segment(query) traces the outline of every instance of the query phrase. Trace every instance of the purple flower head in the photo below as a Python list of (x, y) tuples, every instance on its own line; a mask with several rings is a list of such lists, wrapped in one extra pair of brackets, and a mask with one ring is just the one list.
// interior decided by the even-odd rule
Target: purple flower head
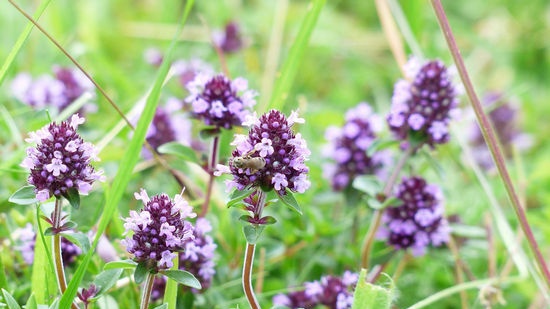
[(395, 84), (390, 113), (387, 118), (390, 129), (397, 138), (404, 141), (410, 141), (411, 137), (418, 142), (425, 143), (431, 146), (446, 143), (449, 139), (448, 124), (452, 114), (458, 103), (457, 92), (451, 80), (448, 70), (441, 61), (437, 60), (423, 63), (412, 57), (407, 64), (407, 71), (411, 80), (400, 80)]
[(224, 32), (217, 31), (213, 33), (213, 40), (216, 45), (225, 53), (234, 53), (239, 51), (243, 46), (243, 44), (240, 31), (239, 26), (236, 22), (232, 21), (227, 23), (225, 27)]
[(37, 143), (37, 147), (27, 147), (27, 156), (20, 166), (30, 169), (29, 184), (35, 185), (36, 198), (40, 201), (45, 201), (52, 196), (59, 198), (64, 195), (72, 188), (76, 189), (82, 194), (87, 194), (91, 189), (93, 182), (97, 180), (103, 181), (102, 171), (95, 171), (89, 162), (98, 160), (94, 146), (90, 143), (84, 142), (76, 130), (85, 120), (77, 115), (72, 115), (71, 121), (64, 121), (59, 124), (52, 123), (35, 132), (31, 132), (27, 142)]
[(255, 91), (248, 89), (248, 82), (242, 78), (238, 78), (232, 81), (223, 75), (219, 75), (211, 77), (205, 74), (199, 73), (193, 81), (189, 82), (186, 86), (190, 94), (184, 101), (192, 105), (192, 115), (196, 118), (202, 120), (207, 125), (219, 128), (230, 129), (234, 126), (241, 126), (250, 114), (250, 108), (257, 103), (254, 98), (257, 94)]
[(296, 123), (303, 123), (304, 121), (296, 112), (292, 112), (288, 118), (277, 110), (272, 110), (257, 119), (247, 119), (253, 124), (248, 135), (237, 135), (232, 145), (236, 146), (229, 163), (229, 168), (223, 171), (233, 174), (233, 179), (227, 183), (228, 189), (235, 187), (240, 190), (250, 186), (262, 188), (265, 192), (274, 188), (280, 196), (286, 194), (286, 189), (296, 192), (302, 193), (309, 188), (310, 184), (307, 175), (309, 170), (305, 164), (309, 157), (310, 153), (306, 142), (299, 133), (295, 134), (291, 127)]
[[(22, 254), (23, 259), (27, 265), (33, 265), (34, 257), (34, 251), (36, 239), (36, 234), (33, 229), (32, 225), (29, 222), (25, 227), (17, 230), (15, 235), (19, 234), (19, 240), (20, 244), (14, 248)], [(65, 238), (61, 237), (61, 247), (62, 259), (66, 266), (74, 263), (76, 259), (82, 252), (80, 248)]]
[(293, 309), (301, 308), (312, 309), (319, 305), (323, 305), (332, 309), (347, 309), (351, 308), (353, 300), (353, 292), (357, 283), (358, 275), (350, 272), (346, 271), (342, 278), (333, 276), (323, 276), (320, 281), (306, 282), (304, 290), (290, 293), (286, 295), (282, 294), (276, 295), (273, 300), (275, 306), (286, 306)]
[(185, 88), (189, 82), (193, 81), (196, 76), (200, 73), (205, 74), (210, 76), (214, 75), (214, 70), (210, 64), (198, 58), (193, 58), (189, 60), (176, 60), (172, 65), (172, 69), (174, 73), (178, 78), (180, 83)]
[(339, 191), (347, 187), (357, 175), (373, 174), (381, 171), (388, 156), (384, 153), (380, 152), (370, 156), (366, 153), (368, 148), (376, 138), (376, 134), (381, 130), (382, 124), (381, 118), (374, 114), (370, 106), (366, 103), (361, 103), (354, 108), (349, 110), (346, 114), (346, 124), (341, 128), (332, 127), (328, 129), (325, 135), (330, 144), (326, 148), (325, 153), (335, 161), (335, 164), (327, 165), (324, 169), (325, 173), (325, 177), (331, 179), (333, 189)]
[(404, 249), (411, 248), (413, 254), (417, 256), (424, 254), (427, 246), (439, 246), (448, 241), (450, 230), (447, 220), (443, 217), (444, 211), (443, 200), (443, 196), (440, 188), (435, 185), (429, 184), (422, 178), (418, 177), (413, 177), (409, 178), (404, 178), (397, 188), (396, 195), (402, 202), (401, 206), (387, 208), (384, 213), (382, 220), (384, 225), (379, 231), (378, 237), (386, 239), (388, 243), (398, 249)]
[[(19, 100), (37, 109), (48, 108), (54, 108), (59, 112), (63, 110), (86, 92), (90, 93), (91, 97), (95, 97), (94, 86), (80, 70), (60, 67), (54, 67), (54, 76), (46, 75), (41, 76), (33, 80), (32, 76), (27, 73), (20, 73), (13, 81), (11, 85), (12, 91), (15, 97)], [(86, 112), (95, 111), (95, 105), (87, 105), (79, 112)]]
[(179, 254), (180, 268), (190, 272), (200, 281), (202, 288), (200, 291), (193, 289), (191, 290), (195, 293), (204, 292), (210, 285), (215, 272), (213, 259), (215, 250), (217, 246), (210, 235), (207, 235), (212, 229), (209, 221), (205, 218), (198, 218), (196, 222), (193, 234), (194, 238), (190, 239), (185, 242), (185, 250)]
[(174, 252), (184, 251), (186, 241), (193, 238), (193, 225), (184, 219), (195, 217), (196, 215), (189, 204), (185, 201), (181, 195), (176, 195), (173, 201), (165, 194), (158, 194), (149, 199), (146, 190), (142, 189), (139, 193), (134, 193), (136, 200), (142, 200), (144, 208), (138, 212), (134, 211), (130, 211), (130, 217), (126, 218), (124, 225), (126, 233), (133, 232), (133, 235), (128, 236), (123, 242), (128, 252), (134, 255), (135, 262), (147, 262), (151, 267), (155, 267), (158, 270), (167, 269), (173, 266), (172, 260), (178, 255)]

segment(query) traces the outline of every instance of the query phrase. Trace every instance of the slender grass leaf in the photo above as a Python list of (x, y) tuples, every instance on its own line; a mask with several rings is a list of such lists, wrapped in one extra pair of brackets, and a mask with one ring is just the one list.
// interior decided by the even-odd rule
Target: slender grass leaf
[(326, 0), (312, 0), (310, 5), (293, 44), (285, 61), (282, 66), (281, 72), (275, 83), (273, 94), (270, 103), (270, 107), (276, 109), (282, 109), (291, 87), (292, 86), (298, 69), (308, 46), (309, 40)]
[(168, 308), (168, 304), (164, 303), (164, 304), (158, 306), (153, 309), (166, 309)]
[(294, 197), (291, 191), (287, 189), (285, 195), (279, 195), (280, 200), (286, 205), (290, 207), (291, 209), (295, 211), (301, 215), (303, 214), (300, 207), (298, 203)]
[(182, 159), (187, 162), (195, 163), (200, 165), (200, 162), (196, 154), (196, 151), (189, 147), (177, 142), (171, 142), (162, 145), (158, 148), (158, 152), (164, 154), (169, 154), (174, 155)]
[(2, 289), (2, 293), (5, 301), (9, 309), (22, 309), (10, 293), (4, 289)]
[(64, 232), (60, 234), (71, 242), (77, 246), (82, 250), (83, 254), (86, 254), (90, 249), (90, 241), (87, 235), (83, 233), (79, 232)]
[(135, 261), (131, 260), (123, 260), (119, 261), (113, 261), (106, 264), (105, 265), (103, 269), (105, 270), (118, 269), (131, 269), (135, 268), (138, 264)]
[(9, 288), (8, 287), (7, 280), (5, 272), (5, 268), (3, 262), (2, 256), (0, 254), (0, 288), (5, 289)]
[(162, 63), (160, 67), (150, 94), (146, 100), (146, 104), (133, 135), (118, 171), (113, 181), (113, 184), (106, 197), (106, 203), (105, 208), (99, 223), (97, 232), (90, 251), (84, 257), (81, 264), (76, 271), (60, 301), (60, 307), (64, 308), (68, 308), (71, 304), (75, 296), (89, 264), (93, 253), (99, 241), (100, 236), (102, 235), (117, 209), (118, 204), (130, 179), (133, 170), (139, 158), (147, 130), (153, 118), (160, 96), (161, 88), (169, 70), (174, 47), (183, 30), (183, 26), (194, 4), (194, 0), (189, 0), (186, 4), (180, 24), (166, 54), (166, 60)]
[(38, 231), (34, 249), (34, 258), (32, 266), (31, 283), (31, 290), (35, 293), (36, 301), (41, 304), (46, 304), (57, 291), (57, 284), (55, 275), (53, 271), (53, 262), (51, 254), (51, 242), (46, 241), (39, 216), (40, 212), (38, 207), (36, 211), (38, 226)]
[(179, 283), (180, 284), (193, 288), (197, 289), (201, 289), (202, 287), (200, 283), (195, 277), (194, 275), (189, 272), (182, 270), (167, 270), (162, 272), (162, 274), (171, 279)]
[(8, 201), (15, 204), (22, 205), (28, 205), (37, 203), (38, 201), (36, 198), (35, 187), (31, 185), (27, 185), (29, 186), (24, 186), (19, 189), (13, 194), (9, 197)]
[(95, 277), (94, 281), (94, 285), (98, 288), (98, 292), (97, 295), (100, 295), (107, 292), (109, 289), (115, 285), (117, 281), (120, 277), (123, 271), (123, 269), (108, 269), (110, 270), (105, 270)]
[[(167, 280), (165, 289), (164, 294), (164, 305), (166, 305), (168, 309), (176, 309), (178, 292), (178, 285), (176, 281), (172, 280)], [(173, 265), (170, 270), (178, 270), (179, 268), (179, 259), (177, 258), (173, 260)]]
[[(0, 86), (2, 85), (8, 72), (16, 57), (19, 53), (24, 43), (28, 37), (34, 27), (33, 22), (28, 22), (24, 29), (19, 36), (8, 56), (0, 69)], [(51, 1), (52, 0), (44, 0), (37, 9), (33, 16), (33, 20), (38, 20)]]

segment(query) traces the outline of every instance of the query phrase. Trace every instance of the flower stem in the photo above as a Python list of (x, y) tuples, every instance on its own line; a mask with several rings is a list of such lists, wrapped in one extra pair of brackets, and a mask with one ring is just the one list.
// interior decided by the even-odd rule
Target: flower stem
[(209, 175), (208, 185), (207, 186), (207, 190), (201, 212), (198, 217), (204, 217), (208, 211), (211, 198), (214, 181), (214, 171), (216, 167), (218, 160), (219, 135), (216, 135), (213, 140), (210, 159), (207, 167), (207, 171)]
[(155, 275), (156, 274), (148, 273), (146, 279), (141, 299), (140, 309), (148, 309), (149, 305), (150, 297), (152, 292)]
[[(372, 247), (376, 233), (381, 223), (382, 216), (384, 209), (376, 209), (373, 214), (372, 220), (364, 240), (361, 255), (361, 268), (369, 269), (369, 263), (370, 255)], [(391, 193), (391, 191), (396, 182), (398, 176), (405, 164), (408, 159), (420, 146), (409, 146), (405, 151), (397, 163), (391, 174), (388, 179), (383, 190), (383, 195), (384, 199), (388, 197)]]
[(259, 309), (261, 308), (257, 300), (252, 287), (252, 283), (251, 279), (252, 275), (252, 270), (255, 248), (255, 244), (251, 244), (247, 242), (247, 246), (245, 252), (245, 259), (243, 267), (242, 282), (245, 295), (252, 309)]
[(550, 287), (550, 272), (533, 234), (530, 226), (527, 220), (526, 215), (512, 182), (505, 164), (505, 161), (494, 131), (475, 92), (473, 85), (470, 79), (446, 16), (443, 6), (439, 0), (432, 0), (431, 2), (453, 58), (462, 81), (473, 108), (484, 138), (489, 148), (497, 169), (506, 189), (507, 193), (517, 217), (520, 225), (528, 241), (530, 248), (545, 279), (547, 286)]

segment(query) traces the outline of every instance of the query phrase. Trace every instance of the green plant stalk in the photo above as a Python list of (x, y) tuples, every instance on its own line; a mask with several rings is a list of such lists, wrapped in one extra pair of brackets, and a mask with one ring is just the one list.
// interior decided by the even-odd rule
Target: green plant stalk
[(534, 255), (538, 265), (548, 287), (550, 288), (550, 272), (534, 236), (526, 217), (525, 211), (516, 192), (505, 164), (504, 157), (494, 131), (487, 116), (484, 112), (481, 104), (477, 96), (467, 71), (454, 37), (443, 7), (439, 0), (432, 0), (431, 2), (453, 58), (469, 99), (473, 108), (484, 139), (488, 146), (500, 176), (505, 186), (507, 193), (522, 229), (525, 234), (531, 250)]
[(149, 303), (151, 294), (153, 287), (155, 275), (149, 272), (147, 275), (143, 290), (142, 297), (141, 295), (140, 309), (148, 309), (149, 307)]
[(198, 217), (204, 217), (208, 211), (212, 193), (214, 182), (214, 172), (216, 165), (218, 161), (219, 135), (216, 135), (212, 142), (212, 146), (210, 160), (207, 167), (207, 171), (209, 175), (207, 189), (204, 202), (203, 203), (201, 212)]
[[(372, 246), (374, 242), (376, 233), (381, 223), (382, 216), (384, 211), (383, 209), (376, 209), (373, 214), (372, 220), (364, 240), (361, 253), (361, 268), (369, 269), (369, 262)], [(403, 168), (406, 162), (410, 157), (419, 147), (417, 146), (409, 146), (403, 154), (395, 166), (383, 189), (383, 195), (386, 199), (391, 193), (391, 191), (395, 184), (397, 180), (399, 174)]]
[(247, 242), (245, 253), (245, 258), (243, 266), (242, 283), (244, 291), (246, 298), (252, 309), (259, 309), (261, 308), (256, 298), (255, 294), (253, 290), (251, 276), (252, 278), (252, 271), (253, 263), (255, 248), (255, 244), (251, 244)]
[[(177, 300), (178, 288), (178, 283), (174, 280), (167, 279), (164, 296), (163, 303), (167, 305), (167, 309), (176, 309)], [(178, 270), (179, 268), (179, 256), (173, 259), (173, 265), (171, 269), (174, 270)]]

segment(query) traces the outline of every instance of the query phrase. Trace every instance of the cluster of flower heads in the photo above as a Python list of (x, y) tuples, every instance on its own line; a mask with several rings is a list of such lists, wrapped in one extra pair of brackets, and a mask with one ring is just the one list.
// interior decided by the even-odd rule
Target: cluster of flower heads
[(181, 195), (176, 195), (173, 201), (165, 194), (156, 195), (150, 198), (145, 190), (141, 189), (139, 193), (134, 194), (136, 199), (142, 201), (144, 205), (143, 209), (138, 212), (134, 211), (130, 211), (130, 217), (125, 219), (124, 227), (127, 233), (133, 232), (132, 235), (128, 235), (122, 242), (129, 253), (134, 255), (134, 260), (139, 263), (144, 262), (149, 266), (157, 270), (168, 269), (173, 266), (173, 259), (177, 256), (176, 252), (184, 250), (187, 241), (194, 238), (193, 233), (193, 225), (184, 219), (196, 217), (191, 207)]
[(236, 22), (232, 21), (227, 23), (225, 27), (224, 32), (219, 31), (215, 31), (212, 35), (214, 43), (225, 53), (234, 53), (239, 51), (243, 46), (243, 42), (241, 36), (239, 25)]
[(330, 142), (323, 153), (331, 158), (337, 163), (324, 166), (324, 174), (326, 178), (330, 179), (333, 189), (339, 191), (345, 189), (353, 180), (357, 175), (373, 174), (382, 172), (390, 157), (385, 151), (377, 152), (370, 156), (368, 155), (367, 151), (377, 137), (376, 134), (382, 130), (382, 119), (373, 112), (371, 107), (366, 103), (360, 103), (356, 107), (349, 110), (346, 114), (346, 124), (341, 128), (333, 127), (329, 127), (325, 134), (326, 139)]
[(453, 84), (448, 70), (442, 62), (438, 60), (421, 63), (417, 58), (410, 58), (406, 69), (409, 80), (400, 80), (395, 84), (390, 113), (387, 118), (390, 129), (397, 138), (404, 141), (411, 141), (411, 136), (416, 140), (431, 146), (446, 143), (449, 139), (448, 124), (458, 103), (456, 88)]
[(194, 79), (186, 84), (187, 89), (190, 94), (184, 101), (191, 104), (192, 115), (196, 118), (202, 120), (206, 125), (218, 128), (230, 129), (234, 126), (242, 126), (247, 117), (251, 115), (250, 109), (256, 104), (255, 97), (257, 95), (256, 91), (248, 89), (248, 82), (243, 78), (237, 78), (233, 81), (221, 74), (212, 77), (207, 74), (199, 73)]
[(302, 193), (309, 188), (310, 184), (307, 175), (309, 170), (305, 164), (310, 154), (306, 141), (302, 138), (300, 133), (295, 134), (291, 128), (296, 123), (303, 123), (304, 119), (298, 117), (297, 112), (292, 112), (288, 119), (280, 111), (272, 110), (257, 119), (251, 117), (247, 123), (252, 125), (248, 135), (236, 135), (234, 141), (230, 144), (236, 147), (229, 162), (229, 166), (218, 166), (219, 172), (232, 173), (233, 179), (226, 182), (228, 189), (235, 187), (240, 190), (250, 186), (262, 188), (265, 192), (274, 189), (281, 195), (286, 194), (286, 189), (296, 192)]
[[(28, 73), (21, 73), (12, 81), (11, 88), (14, 96), (19, 100), (37, 109), (50, 108), (55, 108), (58, 112), (63, 110), (87, 91), (90, 95), (95, 96), (94, 86), (81, 71), (74, 69), (58, 67), (54, 67), (54, 76), (46, 75), (41, 76), (33, 80), (32, 76)], [(85, 105), (84, 112), (88, 112), (95, 111), (96, 105)]]
[(102, 171), (95, 171), (90, 162), (99, 160), (96, 155), (96, 150), (92, 144), (84, 141), (76, 131), (79, 125), (85, 122), (85, 118), (80, 118), (77, 114), (72, 116), (70, 121), (64, 121), (59, 124), (52, 123), (35, 132), (31, 132), (27, 142), (37, 143), (36, 147), (27, 147), (27, 156), (20, 166), (30, 169), (28, 183), (35, 186), (36, 198), (40, 201), (45, 201), (52, 196), (59, 198), (67, 193), (70, 189), (75, 188), (82, 194), (88, 194), (94, 181), (98, 180), (103, 181)]
[(273, 306), (283, 306), (294, 309), (300, 308), (309, 309), (315, 308), (319, 305), (323, 305), (331, 309), (347, 309), (351, 308), (353, 301), (353, 293), (358, 280), (358, 275), (352, 272), (346, 271), (341, 278), (333, 276), (323, 276), (320, 281), (305, 282), (305, 289), (287, 294), (278, 294), (273, 299)]
[(378, 237), (385, 240), (395, 248), (404, 250), (411, 248), (413, 254), (418, 256), (423, 255), (429, 245), (435, 246), (439, 246), (448, 241), (450, 230), (448, 223), (444, 216), (443, 194), (438, 186), (432, 184), (428, 184), (423, 178), (417, 177), (403, 178), (402, 182), (397, 186), (396, 197), (403, 203), (399, 206), (386, 208), (382, 218), (383, 226), (379, 229)]
[[(36, 234), (33, 229), (32, 225), (29, 222), (25, 227), (17, 230), (15, 234), (18, 235), (19, 244), (16, 248), (21, 254), (25, 263), (28, 265), (32, 265), (34, 260), (34, 251), (36, 239)], [(63, 236), (61, 239), (61, 249), (62, 259), (66, 266), (75, 262), (78, 255), (82, 253), (81, 249), (76, 245), (66, 239)]]
[[(510, 156), (514, 146), (521, 150), (527, 148), (531, 145), (530, 137), (519, 130), (518, 125), (519, 111), (514, 101), (504, 101), (502, 94), (496, 93), (490, 93), (485, 96), (483, 102), (486, 107), (490, 110), (488, 114), (490, 120), (495, 130), (501, 146), (502, 146), (506, 155)], [(479, 128), (478, 124), (473, 124), (469, 138), (472, 145), (476, 161), (485, 169), (490, 169), (494, 166), (490, 152)]]

